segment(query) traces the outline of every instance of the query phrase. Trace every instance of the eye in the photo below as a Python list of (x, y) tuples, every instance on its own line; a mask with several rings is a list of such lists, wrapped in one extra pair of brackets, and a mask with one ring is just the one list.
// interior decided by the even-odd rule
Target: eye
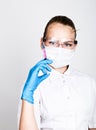
[(54, 41), (49, 41), (49, 44), (53, 45), (57, 43)]
[(66, 47), (70, 47), (74, 45), (68, 42), (64, 42), (64, 44)]

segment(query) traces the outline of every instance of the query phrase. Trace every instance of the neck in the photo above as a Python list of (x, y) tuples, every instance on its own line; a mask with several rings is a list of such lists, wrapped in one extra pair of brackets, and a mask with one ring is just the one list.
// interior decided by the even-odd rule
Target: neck
[(54, 68), (52, 65), (51, 67), (62, 74), (64, 74), (68, 68), (70, 66), (66, 66), (59, 68)]

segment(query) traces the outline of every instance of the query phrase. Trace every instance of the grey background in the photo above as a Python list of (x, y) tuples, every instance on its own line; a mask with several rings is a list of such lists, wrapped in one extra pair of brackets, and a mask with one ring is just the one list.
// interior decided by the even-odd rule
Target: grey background
[(96, 62), (96, 57), (95, 59), (96, 51), (96, 1), (94, 0), (47, 0), (49, 1), (43, 0), (34, 0), (36, 1), (30, 0), (0, 0), (0, 130), (16, 130), (17, 128), (17, 118), (18, 102), (20, 94), (20, 89), (24, 82), (27, 76), (29, 70), (36, 62), (42, 58), (42, 54), (41, 50), (39, 46), (40, 37), (42, 37), (43, 31), (46, 24), (50, 18), (56, 15), (65, 15), (71, 18), (74, 22), (78, 31), (77, 32), (77, 39), (79, 43), (77, 48), (76, 55), (72, 64), (72, 66), (81, 71), (88, 74), (96, 79), (96, 68), (95, 70)]

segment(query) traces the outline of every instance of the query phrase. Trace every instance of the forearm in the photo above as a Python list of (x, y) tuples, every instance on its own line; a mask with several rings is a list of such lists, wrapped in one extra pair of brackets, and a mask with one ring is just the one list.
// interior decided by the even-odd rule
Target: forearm
[(20, 119), (19, 130), (39, 130), (35, 119), (34, 110), (34, 105), (27, 102), (28, 101), (22, 100), (22, 106), (21, 115)]

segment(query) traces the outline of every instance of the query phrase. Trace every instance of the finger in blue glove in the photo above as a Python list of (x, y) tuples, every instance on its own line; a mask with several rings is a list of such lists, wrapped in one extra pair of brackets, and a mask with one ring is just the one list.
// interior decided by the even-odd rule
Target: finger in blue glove
[[(33, 99), (34, 92), (39, 84), (51, 74), (47, 72), (50, 72), (51, 70), (51, 69), (48, 64), (50, 64), (53, 62), (51, 60), (47, 59), (46, 60), (42, 60), (38, 62), (35, 66), (30, 69), (27, 80), (26, 80), (22, 93), (21, 99), (23, 99), (31, 103), (32, 104), (34, 104), (34, 97)], [(42, 75), (40, 76), (38, 75), (40, 71), (42, 71)]]

